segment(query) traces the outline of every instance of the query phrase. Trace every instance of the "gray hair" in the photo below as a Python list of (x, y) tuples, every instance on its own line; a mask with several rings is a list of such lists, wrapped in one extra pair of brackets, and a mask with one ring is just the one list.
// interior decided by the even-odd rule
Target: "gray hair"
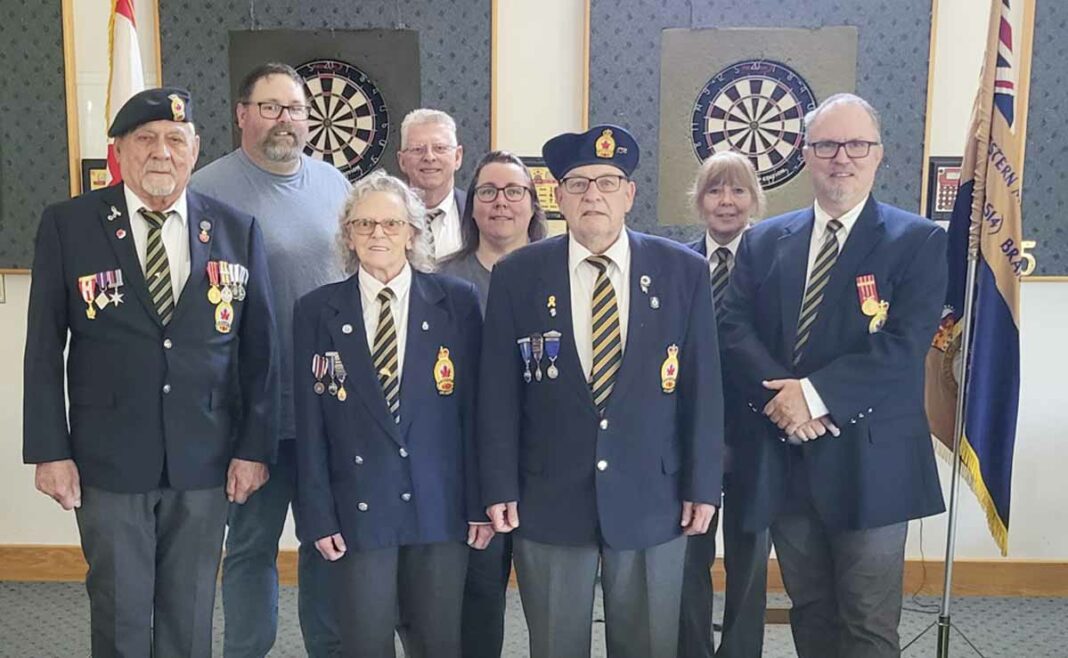
[(748, 189), (752, 196), (754, 203), (750, 219), (755, 220), (762, 216), (766, 208), (766, 196), (760, 184), (758, 175), (750, 159), (737, 151), (718, 151), (709, 156), (700, 166), (689, 193), (689, 198), (698, 217), (703, 221), (701, 203), (705, 191), (715, 185), (739, 185)]
[(383, 192), (394, 196), (403, 206), (407, 215), (406, 220), (414, 231), (413, 246), (407, 250), (407, 259), (412, 268), (421, 272), (433, 272), (436, 268), (426, 217), (426, 208), (419, 196), (401, 180), (388, 174), (381, 170), (377, 170), (356, 183), (348, 195), (338, 221), (337, 244), (340, 251), (344, 271), (348, 274), (354, 274), (360, 265), (356, 252), (348, 247), (346, 222), (353, 211), (368, 194), (375, 192)]
[(424, 108), (419, 108), (408, 113), (403, 120), (401, 124), (401, 149), (406, 148), (408, 144), (408, 133), (411, 126), (416, 125), (438, 125), (443, 126), (452, 134), (454, 143), (458, 143), (456, 137), (457, 129), (455, 121), (449, 114), (439, 110)]
[(845, 104), (857, 105), (867, 112), (873, 123), (878, 140), (881, 141), (881, 120), (879, 114), (872, 105), (862, 98), (852, 93), (838, 93), (827, 98), (814, 109), (808, 112), (804, 117), (805, 139), (807, 145), (808, 141), (807, 136), (811, 125), (825, 112), (835, 106)]

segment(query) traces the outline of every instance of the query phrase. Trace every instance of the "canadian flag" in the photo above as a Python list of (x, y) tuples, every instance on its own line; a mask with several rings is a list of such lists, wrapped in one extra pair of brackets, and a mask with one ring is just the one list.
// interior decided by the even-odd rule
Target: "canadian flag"
[[(115, 115), (128, 99), (144, 89), (144, 76), (134, 13), (133, 0), (114, 0), (109, 23), (109, 76), (107, 93), (106, 118), (108, 128), (112, 124)], [(107, 153), (109, 185), (118, 184), (122, 179), (113, 143), (109, 140)]]

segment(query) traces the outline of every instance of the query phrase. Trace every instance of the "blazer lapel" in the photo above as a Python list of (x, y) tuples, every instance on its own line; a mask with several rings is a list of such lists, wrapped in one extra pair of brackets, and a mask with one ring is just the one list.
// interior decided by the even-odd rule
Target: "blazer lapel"
[[(557, 240), (541, 267), (539, 285), (540, 294), (535, 301), (541, 334), (552, 329), (561, 333), (559, 356), (556, 361), (560, 383), (572, 389), (577, 399), (585, 403), (591, 413), (596, 413), (591, 392), (581, 365), (575, 341), (571, 301), (571, 292), (569, 266), (568, 239), (566, 235), (551, 239)], [(555, 298), (556, 315), (552, 314), (549, 307), (549, 297)], [(549, 364), (548, 360), (543, 356), (541, 364), (543, 375)]]
[(403, 446), (403, 441), (388, 407), (372, 363), (364, 322), (362, 305), (357, 275), (352, 275), (336, 292), (328, 304), (337, 312), (327, 323), (332, 342), (347, 370), (346, 387), (352, 391), (349, 398), (356, 397), (394, 441)]
[(148, 315), (159, 326), (163, 325), (151, 300), (144, 277), (142, 267), (137, 254), (131, 226), (131, 221), (124, 196), (124, 185), (120, 184), (107, 189), (101, 198), (102, 202), (98, 212), (98, 217), (113, 251), (116, 256), (123, 274), (123, 285), (134, 293)]
[(404, 367), (400, 390), (400, 423), (397, 431), (401, 438), (406, 438), (414, 415), (413, 411), (421, 407), (430, 388), (423, 383), (423, 378), (433, 378), (433, 369), (437, 359), (438, 349), (444, 345), (438, 340), (439, 331), (448, 324), (448, 313), (439, 303), (446, 297), (440, 285), (430, 277), (413, 269), (409, 303)]
[[(632, 380), (639, 376), (642, 358), (638, 351), (659, 348), (645, 344), (646, 327), (655, 327), (658, 319), (657, 314), (670, 311), (651, 308), (651, 297), (657, 296), (658, 272), (656, 265), (648, 256), (641, 237), (627, 230), (631, 253), (629, 282), (630, 286), (627, 336), (624, 346), (623, 359), (607, 404), (612, 405), (614, 401), (627, 399), (625, 393), (631, 384)], [(648, 277), (649, 282), (648, 291), (642, 291), (641, 281), (643, 277)]]
[(779, 238), (777, 255), (781, 306), (783, 353), (786, 363), (791, 363), (796, 335), (801, 303), (807, 283), (806, 277), (811, 236), (814, 223), (814, 211), (810, 209), (791, 222), (783, 236)]
[(188, 300), (196, 295), (198, 291), (205, 290), (204, 281), (206, 277), (206, 264), (209, 259), (213, 241), (211, 238), (213, 226), (205, 230), (209, 236), (209, 241), (205, 243), (199, 240), (200, 224), (203, 220), (212, 225), (212, 220), (205, 214), (199, 195), (191, 191), (187, 191), (187, 210), (186, 225), (190, 247), (191, 269), (185, 285), (177, 302), (173, 322), (194, 302)]

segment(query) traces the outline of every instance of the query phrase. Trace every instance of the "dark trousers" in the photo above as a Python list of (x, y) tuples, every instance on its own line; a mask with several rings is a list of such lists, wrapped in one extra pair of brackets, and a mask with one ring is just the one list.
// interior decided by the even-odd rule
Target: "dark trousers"
[[(222, 596), (224, 616), (224, 658), (264, 658), (274, 645), (278, 624), (278, 577), (277, 562), (279, 540), (295, 490), (295, 470), (294, 440), (280, 441), (277, 463), (271, 466), (269, 481), (242, 505), (230, 505), (225, 555), (222, 570)], [(338, 655), (340, 646), (334, 615), (329, 602), (329, 574), (327, 566), (312, 543), (305, 543), (298, 548), (298, 616), (306, 651), (310, 658), (331, 658)]]
[(119, 494), (83, 486), (82, 505), (76, 512), (83, 551), (89, 566), (86, 583), (91, 609), (91, 652), (94, 658), (128, 657), (133, 658), (210, 658), (212, 649), (212, 624), (216, 582), (228, 505), (223, 488), (183, 491), (166, 488), (138, 494)]
[(728, 487), (722, 512), (724, 551), (723, 561), (726, 573), (726, 588), (721, 639), (715, 658), (758, 658), (763, 654), (764, 626), (767, 603), (767, 572), (770, 547), (770, 532), (766, 529), (755, 533), (746, 531), (742, 527), (740, 516), (732, 506)]
[(506, 593), (512, 565), (512, 534), (497, 533), (487, 548), (481, 551), (470, 549), (463, 602), (462, 627), (463, 658), (500, 658), (503, 646)]
[(523, 609), (530, 635), (530, 657), (535, 658), (570, 658), (590, 655), (595, 584), (599, 564), (604, 602), (608, 658), (673, 658), (677, 652), (679, 616), (686, 537), (681, 537), (643, 550), (616, 550), (602, 546), (568, 546), (544, 544), (516, 537), (514, 557)]
[(394, 630), (399, 633), (407, 658), (461, 658), (461, 613), (466, 567), (469, 549), (463, 541), (442, 543), (395, 547), (366, 551), (349, 550), (340, 560), (328, 564), (334, 590), (333, 601), (337, 614), (343, 656), (347, 658), (395, 658)]
[(904, 522), (872, 529), (853, 531), (829, 530), (811, 510), (779, 517), (772, 525), (771, 530), (785, 586), (793, 604), (790, 615), (793, 636), (799, 658), (898, 658), (900, 654), (899, 624), (902, 604), (904, 555), (907, 526)]
[(714, 648), (712, 624), (714, 590), (711, 571), (716, 555), (716, 537), (719, 515), (718, 509), (705, 534), (687, 537), (681, 604), (678, 649), (678, 658), (713, 658), (715, 652)]

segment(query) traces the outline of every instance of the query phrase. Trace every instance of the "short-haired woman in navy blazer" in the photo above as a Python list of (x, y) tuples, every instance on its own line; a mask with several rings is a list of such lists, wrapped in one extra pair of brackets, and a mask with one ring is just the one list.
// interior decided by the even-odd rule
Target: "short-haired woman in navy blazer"
[(314, 290), (297, 302), (294, 312), (294, 366), (298, 460), (297, 529), (302, 541), (312, 541), (335, 570), (333, 593), (344, 656), (394, 657), (394, 629), (398, 629), (408, 657), (460, 657), (461, 613), (468, 545), (483, 549), (493, 536), (478, 495), (473, 423), (482, 320), (474, 287), (457, 279), (431, 273), (433, 263), (423, 203), (400, 179), (376, 172), (354, 185), (340, 220), (339, 241), (349, 279)]

